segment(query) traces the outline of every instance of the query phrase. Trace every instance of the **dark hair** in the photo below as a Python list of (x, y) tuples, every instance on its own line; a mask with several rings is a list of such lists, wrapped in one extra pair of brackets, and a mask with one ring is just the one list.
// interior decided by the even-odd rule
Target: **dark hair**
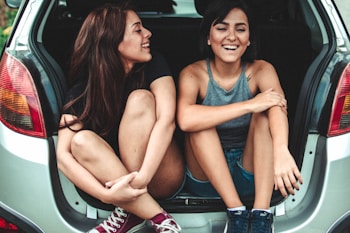
[[(122, 5), (115, 5), (107, 4), (97, 8), (88, 14), (82, 25), (75, 42), (69, 72), (69, 81), (73, 84), (81, 82), (86, 83), (86, 87), (82, 94), (69, 102), (63, 107), (63, 111), (71, 108), (76, 102), (81, 101), (85, 103), (81, 113), (78, 113), (77, 118), (74, 122), (70, 122), (60, 127), (68, 127), (73, 124), (79, 122), (83, 124), (84, 128), (88, 128), (103, 136), (107, 135), (111, 130), (119, 124), (127, 96), (132, 89), (143, 85), (143, 75), (140, 68), (141, 64), (135, 66), (129, 74), (125, 73), (124, 67), (121, 56), (118, 50), (118, 46), (123, 40), (126, 24), (126, 19), (127, 11), (132, 10), (130, 6), (125, 3)], [(131, 85), (128, 80), (133, 80)]]
[(245, 0), (215, 0), (210, 3), (205, 13), (200, 26), (200, 35), (199, 43), (201, 55), (205, 58), (209, 57), (210, 59), (214, 58), (214, 54), (211, 48), (207, 43), (207, 42), (212, 24), (215, 24), (219, 22), (222, 22), (227, 15), (232, 9), (236, 8), (240, 9), (247, 15), (250, 33), (250, 40), (251, 44), (244, 53), (242, 57), (242, 61), (252, 62), (256, 56), (256, 45), (254, 40), (255, 34), (251, 15)]

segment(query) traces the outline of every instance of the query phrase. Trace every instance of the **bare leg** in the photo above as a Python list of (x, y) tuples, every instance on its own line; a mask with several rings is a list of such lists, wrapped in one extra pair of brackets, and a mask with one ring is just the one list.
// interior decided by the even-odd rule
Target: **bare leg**
[[(144, 90), (138, 90), (131, 93), (128, 99), (125, 111), (119, 129), (119, 147), (122, 160), (129, 172), (130, 171), (137, 171), (141, 168), (149, 141), (150, 135), (156, 122), (156, 109), (154, 96), (151, 92)], [(183, 181), (184, 173), (184, 164), (183, 157), (174, 140), (173, 139), (165, 154), (156, 172), (148, 186), (148, 190), (151, 195), (156, 198), (165, 198), (174, 194), (178, 189)]]
[(174, 139), (173, 139), (159, 167), (149, 185), (148, 188), (149, 193), (156, 199), (161, 199), (170, 197), (179, 190), (179, 188), (183, 182), (185, 173), (185, 169), (184, 158)]
[(255, 199), (253, 208), (263, 209), (267, 209), (270, 207), (270, 203), (273, 189), (273, 173), (274, 169), (273, 164), (273, 159), (272, 140), (270, 132), (269, 127), (268, 119), (266, 113), (258, 113), (253, 115), (249, 131), (246, 145), (243, 156), (242, 163), (244, 168), (251, 172), (254, 172), (255, 186)]
[[(85, 130), (77, 133), (73, 138), (71, 147), (72, 153), (79, 163), (84, 167), (92, 174), (103, 184), (108, 181), (114, 180), (124, 175), (129, 174), (127, 170), (109, 145), (101, 138), (93, 132)], [(149, 219), (162, 211), (162, 209), (156, 201), (147, 193), (145, 193), (132, 202), (120, 203), (119, 207), (121, 207), (144, 219)]]
[(228, 208), (238, 207), (243, 205), (240, 200), (232, 179), (219, 139), (216, 128), (210, 129), (188, 134), (186, 141), (186, 155), (188, 167), (190, 170), (193, 176), (200, 180), (209, 180), (213, 186), (222, 198)]
[(129, 95), (125, 110), (119, 127), (119, 145), (120, 155), (122, 160), (126, 167), (130, 171), (138, 171), (142, 164), (147, 147), (150, 135), (153, 127), (156, 121), (155, 108), (155, 103), (153, 95), (149, 92), (145, 90), (139, 90), (133, 92)]

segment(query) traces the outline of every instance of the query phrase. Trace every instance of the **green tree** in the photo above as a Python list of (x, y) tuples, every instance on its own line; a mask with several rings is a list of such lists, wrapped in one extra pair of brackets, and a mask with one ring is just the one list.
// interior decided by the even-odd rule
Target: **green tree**
[(17, 10), (8, 8), (4, 2), (5, 1), (1, 0), (0, 3), (0, 49), (2, 49), (7, 39), (11, 32), (13, 22), (16, 16), (17, 12)]

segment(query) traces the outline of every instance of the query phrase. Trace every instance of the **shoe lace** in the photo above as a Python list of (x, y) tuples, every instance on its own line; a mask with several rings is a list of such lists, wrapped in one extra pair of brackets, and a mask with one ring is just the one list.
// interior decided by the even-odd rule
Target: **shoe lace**
[(125, 218), (126, 218), (128, 214), (121, 208), (117, 207), (106, 220), (105, 220), (99, 225), (108, 233), (112, 233), (117, 232), (117, 228), (118, 230), (121, 226), (119, 223), (123, 224), (125, 222)]
[(179, 233), (181, 230), (181, 228), (173, 219), (169, 218), (170, 219), (166, 219), (159, 224), (154, 224), (154, 225), (156, 228), (157, 232), (162, 233)]

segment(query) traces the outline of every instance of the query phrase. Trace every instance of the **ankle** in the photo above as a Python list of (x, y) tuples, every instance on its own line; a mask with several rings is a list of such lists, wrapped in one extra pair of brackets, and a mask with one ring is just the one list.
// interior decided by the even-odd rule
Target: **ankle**
[(258, 211), (264, 211), (270, 213), (272, 213), (270, 209), (257, 208), (253, 208), (251, 211), (251, 212)]
[(242, 211), (246, 210), (246, 206), (238, 206), (240, 207), (227, 208), (228, 211), (237, 211), (241, 210)]

